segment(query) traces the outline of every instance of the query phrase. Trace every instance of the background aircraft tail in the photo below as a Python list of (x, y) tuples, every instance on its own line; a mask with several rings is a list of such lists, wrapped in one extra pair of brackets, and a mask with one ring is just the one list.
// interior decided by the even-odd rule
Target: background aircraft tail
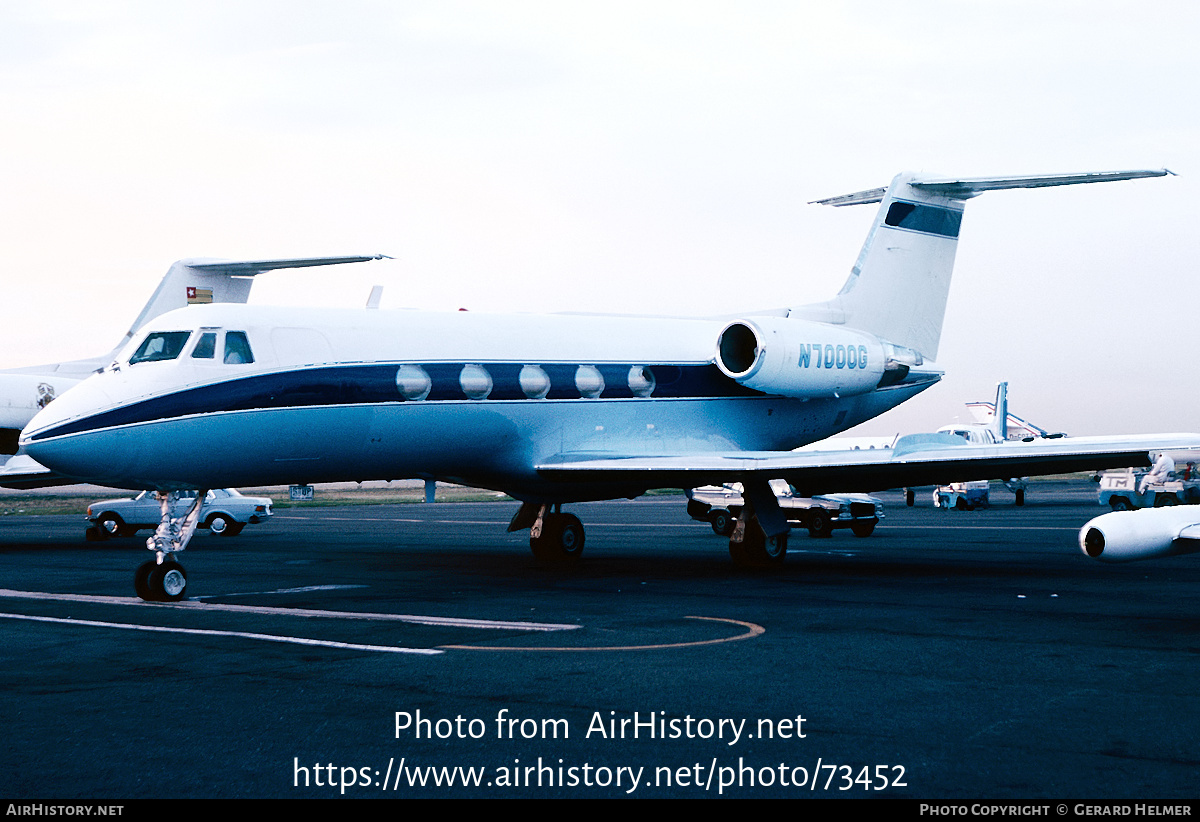
[[(999, 383), (997, 389), (997, 401), (978, 401), (965, 403), (968, 409), (977, 421), (990, 427), (1003, 438), (1022, 440), (1042, 438), (1049, 439), (1061, 438), (1067, 434), (1060, 432), (1051, 432), (1032, 423), (1007, 410), (1006, 383)], [(1001, 430), (998, 420), (1001, 415), (1006, 420)], [(998, 416), (997, 410), (1003, 400), (1004, 409)], [(1004, 389), (1004, 396), (1000, 397), (1002, 385)]]
[(384, 259), (382, 255), (240, 261), (205, 259), (187, 259), (178, 261), (173, 264), (122, 340), (113, 350), (114, 355), (128, 342), (146, 322), (168, 311), (194, 304), (217, 303), (247, 303), (254, 276), (264, 271), (280, 269), (330, 265)]
[(965, 201), (987, 190), (1045, 187), (1170, 175), (1167, 169), (1041, 176), (953, 179), (906, 173), (896, 175), (890, 186), (816, 201), (820, 204), (838, 206), (881, 203), (857, 261), (839, 294), (828, 302), (793, 309), (789, 316), (844, 325), (874, 334), (887, 342), (914, 350), (925, 358), (936, 359)]
[(1007, 382), (1002, 382), (997, 383), (997, 391), (994, 406), (992, 419), (988, 424), (999, 443), (1008, 440), (1008, 421), (1009, 415), (1007, 397)]

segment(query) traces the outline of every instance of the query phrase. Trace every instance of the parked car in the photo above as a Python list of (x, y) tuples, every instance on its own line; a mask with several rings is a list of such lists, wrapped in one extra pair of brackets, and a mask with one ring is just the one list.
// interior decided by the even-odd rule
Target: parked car
[[(849, 528), (857, 537), (868, 537), (883, 517), (883, 505), (877, 498), (863, 494), (837, 494), (821, 495), (809, 498), (795, 496), (792, 487), (784, 480), (773, 480), (770, 484), (788, 521), (792, 526), (807, 528), (812, 537), (827, 537), (835, 528)], [(734, 483), (721, 486), (703, 486), (686, 491), (688, 497), (687, 512), (693, 519), (709, 523), (717, 535), (727, 536), (731, 534), (744, 503), (741, 484)]]
[[(85, 536), (90, 540), (100, 540), (112, 537), (132, 537), (139, 529), (156, 529), (161, 520), (161, 505), (153, 491), (145, 491), (132, 498), (114, 499), (95, 502), (88, 507), (86, 517), (90, 524)], [(264, 522), (272, 516), (272, 499), (265, 497), (244, 496), (234, 489), (214, 489), (208, 491), (200, 514), (199, 527), (223, 536), (234, 536), (241, 532), (245, 525)], [(196, 491), (183, 491), (173, 503), (173, 516), (184, 516), (195, 500)]]

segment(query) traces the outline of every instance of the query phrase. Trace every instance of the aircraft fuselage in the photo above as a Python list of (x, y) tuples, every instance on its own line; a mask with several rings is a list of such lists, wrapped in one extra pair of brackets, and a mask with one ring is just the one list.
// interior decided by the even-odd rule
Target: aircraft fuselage
[[(809, 352), (818, 347), (823, 354), (807, 359), (819, 396), (787, 397), (749, 388), (723, 373), (713, 362), (717, 341), (728, 321), (577, 315), (492, 315), (462, 312), (294, 309), (217, 305), (183, 309), (160, 317), (118, 357), (118, 368), (94, 376), (60, 399), (25, 431), (24, 447), (35, 460), (81, 480), (120, 487), (174, 489), (429, 477), (507, 492), (523, 500), (562, 502), (638, 495), (645, 487), (551, 483), (539, 477), (535, 467), (558, 455), (639, 455), (788, 450), (845, 430), (906, 400), (938, 380), (935, 372), (914, 373), (894, 385), (845, 396), (839, 371), (882, 369), (875, 346), (846, 344), (844, 329), (806, 321), (786, 321)], [(239, 332), (249, 345), (248, 362), (225, 362)], [(138, 353), (159, 338), (170, 350)]]

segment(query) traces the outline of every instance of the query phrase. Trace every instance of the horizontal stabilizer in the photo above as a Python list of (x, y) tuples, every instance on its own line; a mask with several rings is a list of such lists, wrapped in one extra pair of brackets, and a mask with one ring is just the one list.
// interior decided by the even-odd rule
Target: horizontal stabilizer
[[(1049, 175), (1036, 175), (978, 178), (935, 178), (923, 179), (917, 175), (907, 184), (920, 190), (958, 200), (968, 199), (986, 191), (1022, 188), (1033, 188), (1115, 181), (1174, 175), (1169, 169), (1164, 169), (1080, 173)], [(814, 201), (811, 203), (837, 207), (881, 202), (887, 191), (886, 187), (868, 190)]]
[(887, 186), (819, 200), (810, 201), (810, 204), (819, 204), (837, 207), (876, 203), (881, 202), (887, 191)]
[(366, 256), (361, 255), (336, 257), (296, 258), (244, 261), (183, 261), (187, 267), (207, 273), (237, 276), (251, 276), (264, 271), (291, 268), (298, 268), (363, 262), (391, 258), (381, 254)]

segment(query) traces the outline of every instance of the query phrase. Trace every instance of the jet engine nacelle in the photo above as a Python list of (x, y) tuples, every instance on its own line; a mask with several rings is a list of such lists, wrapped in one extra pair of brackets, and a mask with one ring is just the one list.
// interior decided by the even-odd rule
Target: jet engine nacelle
[(886, 365), (885, 344), (871, 335), (824, 324), (779, 317), (765, 317), (733, 321), (727, 325), (718, 338), (716, 363), (722, 372), (742, 385), (766, 393), (798, 398), (812, 398), (851, 395), (865, 393), (877, 387), (884, 376)]
[(1087, 556), (1103, 561), (1118, 562), (1200, 552), (1200, 507), (1183, 506), (1108, 513), (1091, 520), (1081, 530), (1079, 536), (1080, 547)]

